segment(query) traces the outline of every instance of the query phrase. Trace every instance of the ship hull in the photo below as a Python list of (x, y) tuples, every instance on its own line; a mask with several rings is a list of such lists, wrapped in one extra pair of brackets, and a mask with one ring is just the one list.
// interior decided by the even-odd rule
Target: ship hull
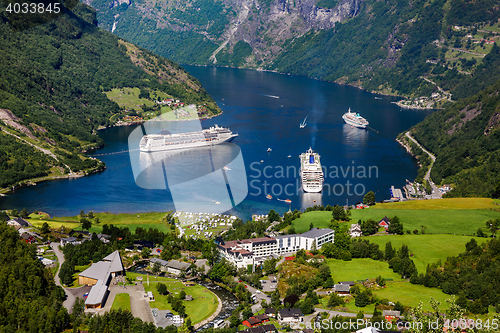
[(175, 150), (186, 149), (211, 146), (233, 141), (237, 135), (233, 133), (230, 137), (217, 140), (209, 141), (204, 141), (184, 144), (166, 145), (162, 145), (155, 147), (140, 147), (140, 152), (149, 152), (168, 151)]
[(345, 122), (349, 125), (359, 128), (365, 129), (367, 125), (363, 124), (357, 123), (348, 118), (343, 116), (344, 117), (342, 117)]
[(303, 191), (309, 193), (317, 193), (321, 192), (323, 188), (324, 178), (319, 155), (315, 153), (310, 149), (308, 152), (301, 154), (300, 158), (301, 162), (301, 167), (300, 171), (302, 187)]

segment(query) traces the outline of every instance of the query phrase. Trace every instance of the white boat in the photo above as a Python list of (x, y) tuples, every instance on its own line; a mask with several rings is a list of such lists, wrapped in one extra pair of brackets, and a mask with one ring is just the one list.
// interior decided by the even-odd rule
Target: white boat
[(272, 151), (271, 147), (270, 149), (269, 147), (267, 150), (268, 153)]
[(151, 134), (143, 136), (139, 144), (140, 151), (145, 152), (152, 152), (169, 150), (184, 149), (216, 145), (225, 142), (229, 142), (239, 135), (231, 132), (228, 128), (220, 127), (216, 125), (213, 127), (201, 131), (172, 134)]
[(356, 127), (365, 129), (369, 124), (369, 122), (364, 118), (359, 115), (359, 113), (355, 113), (351, 112), (351, 109), (349, 108), (348, 112), (343, 115), (342, 117), (345, 122), (350, 125)]
[(321, 167), (320, 158), (319, 154), (315, 153), (311, 147), (307, 152), (300, 154), (301, 167), (300, 172), (303, 191), (308, 192), (317, 193), (322, 191), (324, 179), (323, 171)]
[(299, 124), (300, 128), (303, 128), (307, 126), (307, 122), (308, 114), (300, 124), (300, 126)]

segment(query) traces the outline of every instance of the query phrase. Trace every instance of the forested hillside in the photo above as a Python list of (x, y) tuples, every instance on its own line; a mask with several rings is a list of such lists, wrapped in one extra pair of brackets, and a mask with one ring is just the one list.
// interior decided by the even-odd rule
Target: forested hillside
[[(415, 138), (437, 157), (431, 173), (432, 180), (438, 184), (442, 183), (446, 184), (450, 183), (454, 184), (454, 188), (447, 196), (489, 196), (500, 197), (500, 191), (500, 80), (497, 83), (471, 97), (461, 100), (444, 110), (433, 113), (422, 122), (413, 127), (410, 131)], [(426, 155), (421, 152), (416, 152), (417, 155)], [(496, 53), (496, 57), (500, 59), (500, 53)], [(404, 134), (399, 137), (403, 138)]]
[(85, 157), (82, 152), (102, 145), (103, 141), (96, 135), (96, 129), (113, 124), (130, 111), (109, 99), (105, 93), (116, 88), (140, 88), (142, 99), (153, 104), (158, 97), (170, 97), (181, 100), (185, 103), (206, 104), (207, 113), (211, 115), (221, 112), (197, 80), (188, 74), (176, 64), (122, 40), (110, 33), (97, 27), (95, 11), (80, 2), (72, 11), (46, 23), (37, 25), (25, 23), (14, 16), (9, 16), (5, 9), (6, 4), (0, 4), (0, 70), (2, 74), (0, 82), (0, 170), (0, 187), (15, 185), (24, 179), (42, 177), (35, 180), (59, 177), (78, 172), (82, 174), (102, 169), (104, 165), (98, 161)]
[(191, 0), (183, 1), (171, 0), (160, 3), (144, 0), (133, 1), (85, 0), (97, 9), (101, 26), (135, 43), (182, 63), (215, 65), (266, 69), (355, 85), (372, 91), (403, 95), (413, 99), (424, 96), (432, 99), (427, 106), (441, 106), (451, 99), (457, 100), (477, 93), (500, 78), (496, 66), (482, 61), (499, 37), (500, 0), (439, 0), (414, 2), (397, 0), (379, 1), (374, 0), (356, 1), (299, 0), (293, 1), (263, 0)]
[(50, 271), (45, 269), (42, 264), (35, 256), (35, 247), (26, 245), (20, 238), (18, 233), (14, 228), (7, 226), (4, 221), (0, 221), (0, 241), (2, 245), (0, 252), (0, 331), (5, 332), (61, 332), (68, 327), (70, 320), (68, 313), (62, 305), (65, 296), (62, 288), (56, 286)]

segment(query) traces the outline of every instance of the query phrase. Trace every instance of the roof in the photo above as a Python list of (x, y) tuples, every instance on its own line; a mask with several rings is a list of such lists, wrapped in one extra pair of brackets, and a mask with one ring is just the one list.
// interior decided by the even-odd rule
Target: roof
[(161, 266), (166, 266), (168, 265), (168, 261), (160, 259), (161, 258), (152, 258), (151, 260), (150, 258), (150, 263), (154, 264), (154, 263), (158, 262)]
[(400, 311), (392, 310), (383, 310), (383, 316), (387, 316), (400, 317)]
[(390, 224), (390, 220), (386, 215), (384, 218), (379, 221), (380, 222), (385, 222), (389, 224)]
[(108, 290), (108, 286), (106, 284), (104, 280), (98, 280), (98, 281), (91, 289), (85, 302), (86, 305), (93, 305), (102, 303), (103, 300)]
[(350, 286), (354, 286), (355, 284), (355, 282), (353, 281), (340, 281), (339, 284), (346, 284)]
[(18, 223), (20, 225), (24, 227), (29, 226), (31, 225), (25, 220), (19, 217), (16, 218), (12, 219), (7, 222), (9, 222), (13, 221)]
[(104, 258), (103, 261), (110, 262), (111, 262), (110, 271), (111, 272), (119, 272), (124, 270), (124, 269), (120, 255), (118, 250), (117, 250), (112, 253)]
[(265, 314), (274, 314), (276, 313), (276, 309), (274, 308), (265, 308)]
[(335, 284), (334, 286), (334, 290), (337, 292), (349, 292), (350, 290), (350, 286), (347, 284)]
[(319, 237), (324, 236), (332, 232), (334, 232), (334, 230), (327, 228), (322, 229), (316, 228), (314, 228), (302, 234), (300, 234), (300, 236), (308, 238), (315, 238)]
[(176, 260), (172, 260), (168, 263), (167, 267), (176, 269), (181, 270), (189, 268), (190, 264), (189, 263), (181, 262)]
[(251, 328), (241, 331), (239, 332), (246, 333), (264, 333), (268, 332), (275, 331), (277, 330), (275, 326), (273, 324), (269, 324), (267, 325), (262, 325), (257, 327)]
[(289, 317), (296, 317), (301, 316), (303, 315), (301, 309), (297, 308), (289, 308), (287, 309), (283, 309), (279, 310), (279, 314), (282, 318)]

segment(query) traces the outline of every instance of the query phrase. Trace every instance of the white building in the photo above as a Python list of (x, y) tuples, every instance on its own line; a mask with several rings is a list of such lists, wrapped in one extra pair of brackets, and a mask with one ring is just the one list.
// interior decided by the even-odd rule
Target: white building
[(334, 230), (328, 228), (324, 229), (313, 228), (307, 232), (300, 234), (285, 235), (274, 237), (269, 236), (258, 238), (223, 242), (217, 246), (222, 257), (232, 263), (238, 268), (245, 268), (249, 265), (253, 265), (261, 263), (265, 258), (290, 253), (294, 253), (302, 249), (310, 251), (314, 246), (319, 250), (324, 243), (334, 243)]

